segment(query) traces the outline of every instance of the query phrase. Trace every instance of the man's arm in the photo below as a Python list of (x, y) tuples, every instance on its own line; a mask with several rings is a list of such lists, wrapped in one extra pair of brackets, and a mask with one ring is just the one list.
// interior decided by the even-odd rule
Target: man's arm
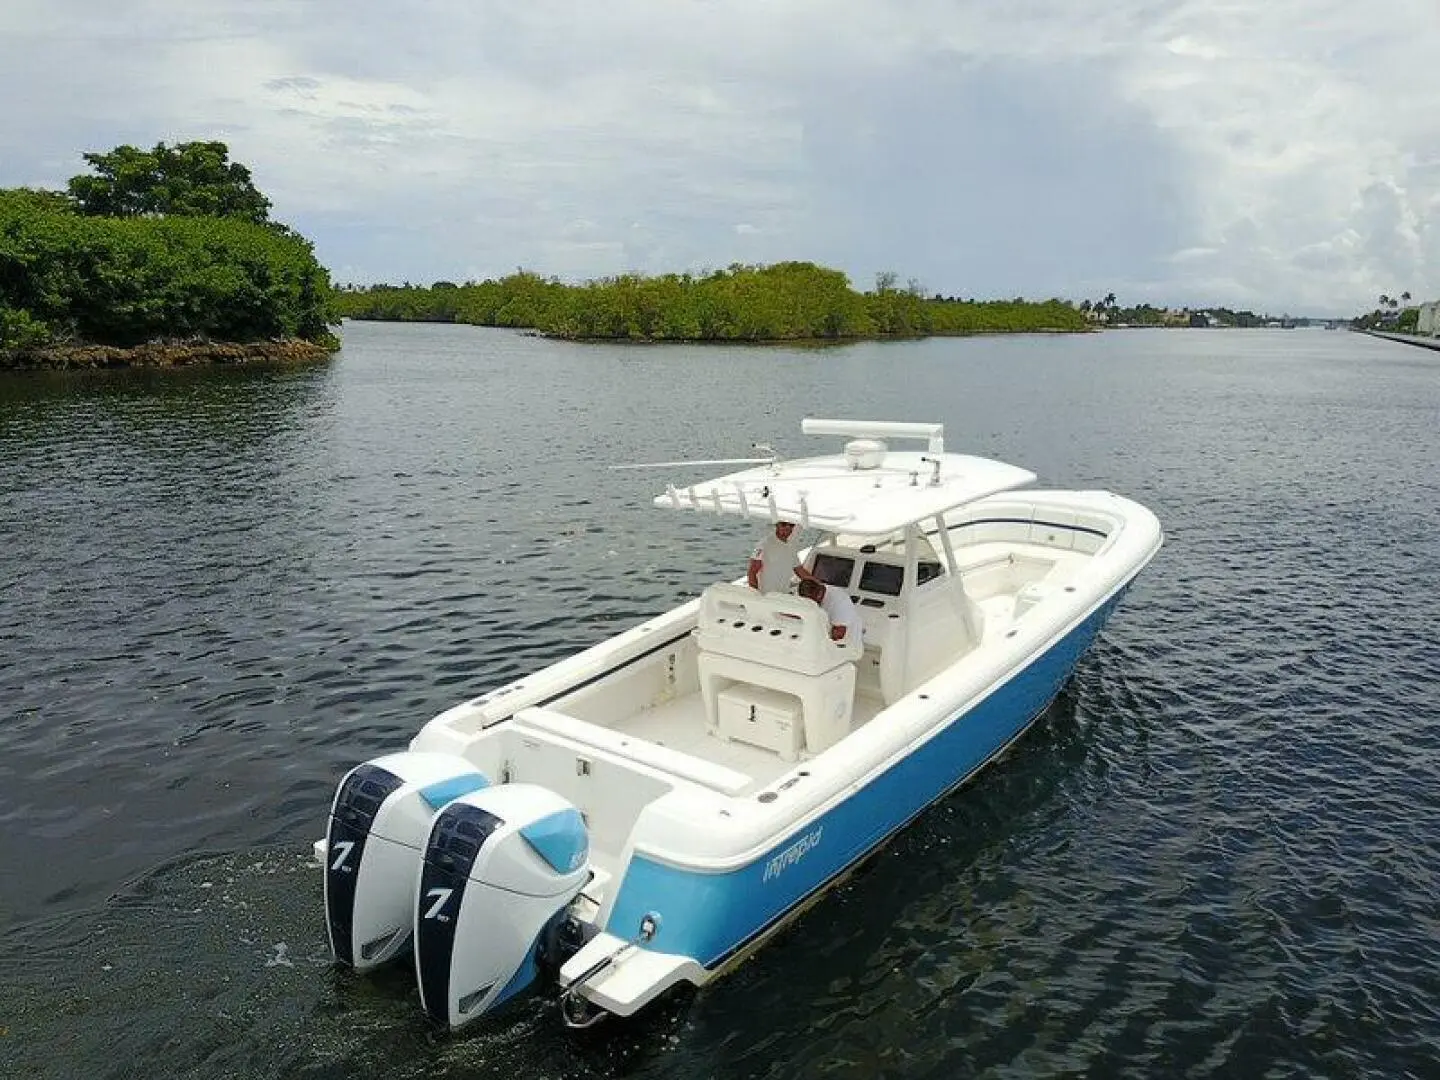
[(792, 556), (794, 574), (801, 580), (819, 580), (805, 565), (798, 550), (795, 550)]
[(758, 576), (762, 567), (762, 560), (752, 557), (748, 564), (747, 573), (747, 581), (749, 586), (753, 589), (758, 589)]

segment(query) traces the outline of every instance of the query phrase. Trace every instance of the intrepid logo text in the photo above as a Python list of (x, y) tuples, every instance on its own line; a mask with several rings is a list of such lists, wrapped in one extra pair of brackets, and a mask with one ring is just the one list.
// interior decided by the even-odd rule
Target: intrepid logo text
[(762, 882), (767, 882), (778, 876), (801, 859), (820, 842), (824, 826), (819, 826), (812, 832), (807, 834), (771, 859), (765, 866)]

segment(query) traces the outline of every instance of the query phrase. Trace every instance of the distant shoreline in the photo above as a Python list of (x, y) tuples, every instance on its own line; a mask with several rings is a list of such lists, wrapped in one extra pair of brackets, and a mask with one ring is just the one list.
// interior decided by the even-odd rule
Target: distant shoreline
[(54, 345), (0, 354), (0, 371), (65, 371), (129, 369), (133, 368), (166, 369), (200, 366), (241, 366), (253, 363), (301, 365), (328, 360), (335, 350), (324, 345), (300, 339), (244, 343), (208, 341), (200, 342), (150, 342), (131, 347), (90, 344)]
[[(518, 329), (521, 335), (546, 340), (589, 345), (702, 346), (734, 346), (824, 348), (872, 342), (911, 342), (930, 339), (1030, 335), (1058, 336), (1098, 332), (1104, 327), (1085, 327), (1073, 329), (1065, 328), (987, 329), (865, 335), (841, 337), (763, 338), (712, 337), (708, 338), (666, 338), (578, 337), (532, 329)], [(380, 322), (393, 323), (414, 322), (429, 325), (479, 325), (426, 320), (353, 319), (357, 322)], [(517, 329), (490, 326), (486, 329)]]
[(1079, 332), (1089, 329), (1084, 313), (1065, 300), (969, 300), (926, 293), (917, 281), (900, 289), (894, 274), (878, 274), (874, 291), (857, 293), (844, 273), (812, 263), (791, 261), (764, 266), (736, 265), (702, 274), (624, 275), (572, 285), (522, 269), (501, 279), (461, 284), (341, 286), (332, 297), (335, 313), (354, 319), (388, 322), (449, 322), (527, 330), (556, 340), (700, 343), (790, 343), (917, 339), (922, 337), (1012, 332)]

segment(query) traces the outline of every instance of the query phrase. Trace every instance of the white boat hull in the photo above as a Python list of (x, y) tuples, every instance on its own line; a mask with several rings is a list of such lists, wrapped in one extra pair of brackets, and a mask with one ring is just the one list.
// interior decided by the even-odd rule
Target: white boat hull
[(728, 969), (932, 804), (963, 784), (1022, 735), (1053, 699), (1162, 539), (1155, 516), (1137, 504), (1105, 492), (1025, 492), (981, 497), (934, 518), (930, 532), (868, 542), (836, 533), (810, 556), (832, 555), (865, 618), (865, 641), (834, 644), (810, 601), (724, 586), (581, 653), (445, 712), (426, 725), (409, 749), (459, 759), (498, 784), (523, 783), (549, 789), (575, 807), (587, 830), (589, 881), (567, 910), (564, 938), (575, 948), (552, 960), (573, 1023), (588, 1006), (628, 1016), (677, 983), (704, 984)]

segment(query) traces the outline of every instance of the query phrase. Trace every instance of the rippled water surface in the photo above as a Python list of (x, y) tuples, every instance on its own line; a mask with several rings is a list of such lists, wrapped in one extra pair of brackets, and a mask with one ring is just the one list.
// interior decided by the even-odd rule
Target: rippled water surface
[[(995, 1076), (1440, 1076), (1440, 432), (1440, 354), (1338, 332), (1120, 332), (1077, 338), (939, 340), (818, 350), (572, 346), (478, 328), (348, 325), (338, 358), (314, 369), (0, 377), (0, 1076), (174, 1077)], [(327, 965), (318, 874), (305, 864), (337, 779), (351, 763), (400, 747), (433, 712), (590, 643), (741, 570), (750, 529), (649, 508), (653, 475), (607, 471), (610, 462), (744, 454), (761, 439), (792, 455), (829, 448), (797, 433), (805, 414), (945, 421), (948, 446), (1029, 465), (1047, 485), (1112, 488), (1155, 509), (1168, 540), (1045, 719), (1007, 759), (940, 805), (727, 980), (581, 1038), (564, 1032), (547, 997), (535, 996), (472, 1033), (445, 1037), (427, 1025), (405, 973), (360, 981)]]

